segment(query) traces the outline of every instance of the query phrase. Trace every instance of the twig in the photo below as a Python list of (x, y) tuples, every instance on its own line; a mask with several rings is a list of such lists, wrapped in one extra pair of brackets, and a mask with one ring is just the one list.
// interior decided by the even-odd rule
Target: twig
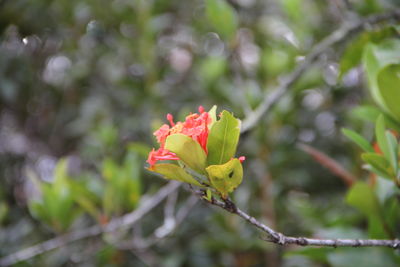
[(289, 89), (301, 76), (318, 58), (318, 57), (332, 46), (345, 41), (350, 37), (368, 27), (377, 24), (390, 20), (400, 21), (400, 9), (395, 9), (395, 10), (387, 13), (376, 15), (372, 15), (363, 19), (361, 19), (355, 22), (344, 22), (342, 26), (324, 39), (320, 43), (316, 44), (309, 54), (305, 58), (293, 71), (282, 79), (280, 85), (270, 93), (266, 93), (262, 103), (243, 120), (241, 131), (242, 133), (247, 131), (254, 127), (262, 117), (266, 113), (276, 104), (279, 99), (285, 95)]
[(159, 237), (163, 237), (167, 234), (173, 229), (175, 228), (176, 220), (174, 215), (177, 202), (178, 195), (177, 192), (176, 192), (168, 196), (164, 209), (164, 221), (162, 225), (155, 230), (155, 235)]
[(105, 232), (112, 232), (119, 229), (132, 226), (133, 225), (160, 203), (169, 195), (179, 188), (180, 182), (172, 181), (163, 187), (154, 195), (148, 198), (143, 198), (143, 200), (137, 209), (130, 213), (118, 218), (112, 220), (104, 226), (96, 225), (80, 230), (62, 235), (38, 244), (1, 258), (0, 259), (0, 266), (9, 266), (14, 264), (31, 258), (49, 251), (66, 245), (75, 241), (98, 235)]
[[(268, 238), (264, 239), (265, 241), (275, 243), (281, 245), (287, 245), (292, 244), (302, 246), (312, 246), (335, 247), (387, 247), (395, 249), (400, 249), (400, 240), (396, 239), (392, 240), (364, 239), (319, 239), (300, 237), (295, 237), (287, 236), (283, 234), (272, 229), (246, 213), (238, 208), (236, 206), (233, 202), (229, 200), (221, 201), (213, 198), (211, 202), (204, 200), (208, 203), (222, 208), (233, 214), (238, 215), (257, 228), (268, 234)], [(203, 193), (199, 192), (195, 192), (199, 195), (203, 198)]]
[[(175, 224), (162, 232), (162, 235), (157, 234), (156, 231), (149, 237), (143, 240), (142, 238), (137, 238), (137, 237), (133, 240), (123, 242), (119, 242), (119, 244), (115, 244), (119, 249), (130, 250), (143, 250), (148, 248), (152, 246), (164, 238), (167, 237), (173, 233), (185, 219), (193, 209), (193, 208), (199, 200), (195, 195), (191, 195), (177, 212), (174, 218)], [(165, 227), (163, 225), (158, 228), (159, 229)]]
[(312, 156), (315, 160), (316, 161), (328, 169), (334, 174), (341, 178), (344, 183), (349, 187), (357, 180), (353, 175), (349, 172), (338, 162), (329, 156), (322, 152), (306, 144), (300, 143), (299, 142), (296, 146), (308, 154)]

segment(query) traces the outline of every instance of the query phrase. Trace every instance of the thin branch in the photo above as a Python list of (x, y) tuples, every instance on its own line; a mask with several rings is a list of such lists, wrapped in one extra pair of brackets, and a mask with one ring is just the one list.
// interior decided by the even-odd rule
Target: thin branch
[(356, 177), (349, 172), (338, 162), (329, 156), (322, 152), (306, 144), (302, 143), (297, 143), (297, 147), (313, 157), (316, 161), (329, 170), (334, 174), (341, 178), (344, 183), (349, 187), (357, 180)]
[(162, 237), (169, 233), (171, 230), (175, 228), (176, 220), (174, 215), (177, 202), (177, 199), (178, 195), (176, 191), (175, 193), (168, 196), (164, 209), (164, 220), (163, 224), (154, 231), (156, 236)]
[(374, 15), (352, 22), (344, 22), (342, 26), (324, 39), (320, 43), (316, 44), (309, 54), (305, 58), (301, 63), (297, 65), (293, 72), (282, 78), (280, 85), (270, 93), (267, 92), (261, 104), (256, 109), (246, 116), (246, 117), (243, 121), (241, 132), (246, 132), (257, 125), (260, 119), (287, 93), (289, 89), (301, 76), (318, 58), (322, 54), (334, 45), (345, 41), (366, 28), (389, 20), (400, 21), (400, 9), (394, 9), (396, 10), (384, 14)]
[(180, 182), (172, 181), (160, 189), (157, 193), (152, 196), (147, 198), (143, 197), (142, 201), (138, 208), (132, 212), (121, 217), (112, 220), (104, 226), (96, 225), (84, 229), (58, 236), (54, 238), (22, 250), (4, 257), (0, 259), (0, 266), (9, 266), (14, 264), (31, 258), (49, 251), (66, 245), (75, 241), (99, 235), (106, 232), (112, 232), (119, 229), (130, 227), (137, 222), (165, 199), (169, 195), (179, 188)]
[[(264, 239), (265, 241), (270, 242), (281, 245), (287, 245), (292, 244), (302, 246), (310, 246), (333, 247), (387, 247), (395, 249), (400, 249), (400, 240), (396, 239), (392, 240), (364, 239), (319, 239), (300, 237), (295, 237), (287, 236), (281, 233), (274, 230), (238, 208), (236, 206), (233, 202), (229, 200), (221, 201), (213, 198), (211, 202), (204, 200), (206, 202), (224, 209), (229, 212), (237, 215), (241, 217), (249, 223), (255, 227), (259, 229), (268, 234), (268, 238)], [(200, 192), (195, 193), (203, 198), (204, 193)]]
[[(193, 209), (199, 199), (195, 195), (191, 195), (177, 212), (174, 218), (175, 222), (174, 226), (167, 229), (167, 231), (162, 232), (162, 235), (157, 234), (156, 231), (149, 237), (145, 239), (139, 238), (136, 237), (134, 240), (127, 241), (116, 244), (119, 249), (130, 250), (143, 250), (148, 248), (152, 246), (161, 240), (167, 237), (173, 233), (183, 222), (189, 214)], [(163, 225), (158, 228), (164, 227)]]

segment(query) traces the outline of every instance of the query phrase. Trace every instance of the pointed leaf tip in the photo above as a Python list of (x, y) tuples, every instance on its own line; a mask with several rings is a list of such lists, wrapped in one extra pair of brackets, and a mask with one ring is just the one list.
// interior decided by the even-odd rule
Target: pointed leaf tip
[(210, 131), (207, 144), (208, 153), (207, 162), (210, 165), (219, 165), (225, 163), (234, 157), (236, 152), (237, 145), (239, 140), (240, 132), (240, 121), (237, 119), (229, 112), (224, 110), (221, 114), (221, 119), (215, 122)]
[(174, 164), (164, 163), (159, 163), (161, 164), (156, 164), (150, 168), (147, 169), (151, 171), (160, 174), (165, 178), (167, 179), (174, 180), (191, 184), (193, 185), (202, 187), (202, 185), (189, 174), (182, 168), (179, 166)]

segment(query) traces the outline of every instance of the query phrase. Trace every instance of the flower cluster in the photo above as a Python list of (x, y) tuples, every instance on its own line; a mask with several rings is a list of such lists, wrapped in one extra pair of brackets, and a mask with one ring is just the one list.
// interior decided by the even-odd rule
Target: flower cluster
[(206, 113), (204, 109), (201, 105), (198, 109), (199, 113), (190, 114), (186, 118), (184, 122), (174, 122), (173, 116), (170, 114), (167, 115), (167, 119), (171, 125), (166, 124), (162, 125), (154, 134), (160, 146), (158, 150), (153, 149), (150, 153), (148, 157), (147, 161), (150, 165), (150, 169), (157, 161), (164, 160), (179, 160), (175, 153), (168, 151), (165, 147), (165, 142), (168, 136), (174, 134), (183, 134), (190, 137), (195, 141), (198, 142), (205, 152), (207, 153), (207, 142), (209, 131), (209, 126), (212, 122), (212, 119), (207, 111)]
[[(150, 165), (148, 170), (161, 175), (166, 179), (175, 180), (196, 186), (206, 188), (210, 192), (218, 195), (224, 199), (241, 184), (243, 177), (243, 169), (242, 162), (246, 159), (242, 157), (235, 158), (235, 155), (240, 135), (240, 120), (234, 117), (232, 113), (224, 110), (216, 117), (217, 106), (215, 106), (207, 112), (200, 106), (197, 113), (189, 114), (183, 122), (175, 122), (171, 114), (167, 115), (168, 124), (162, 125), (154, 134), (160, 147), (151, 151), (148, 157), (147, 161)], [(166, 160), (173, 161), (179, 161), (180, 165), (173, 162), (157, 162)]]

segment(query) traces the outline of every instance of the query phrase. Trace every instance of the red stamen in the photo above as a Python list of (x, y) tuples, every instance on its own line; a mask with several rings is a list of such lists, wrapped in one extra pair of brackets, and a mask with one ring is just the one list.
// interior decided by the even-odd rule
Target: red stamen
[(175, 124), (173, 121), (173, 115), (168, 113), (167, 115), (167, 119), (171, 125), (172, 127), (176, 125)]
[(155, 156), (155, 159), (158, 160), (178, 160), (180, 159), (176, 156), (170, 155), (167, 155), (163, 156)]
[[(203, 119), (204, 125), (204, 129), (200, 136), (201, 140), (200, 139), (200, 143), (207, 155), (208, 153), (207, 149), (208, 131), (208, 113), (204, 113), (204, 117)], [(200, 108), (199, 109), (200, 111)]]
[(157, 141), (160, 145), (160, 149), (156, 150), (153, 149), (150, 153), (147, 160), (151, 167), (155, 164), (160, 160), (179, 160), (179, 157), (175, 154), (169, 151), (164, 148), (166, 139), (170, 134), (174, 134), (179, 133), (188, 136), (200, 144), (203, 149), (207, 154), (207, 143), (209, 132), (208, 126), (212, 121), (209, 115), (202, 106), (199, 106), (198, 110), (200, 114), (196, 113), (190, 113), (186, 118), (184, 122), (179, 122), (175, 123), (174, 120), (173, 115), (167, 114), (167, 119), (171, 126), (171, 127), (165, 124), (153, 133), (157, 137)]

